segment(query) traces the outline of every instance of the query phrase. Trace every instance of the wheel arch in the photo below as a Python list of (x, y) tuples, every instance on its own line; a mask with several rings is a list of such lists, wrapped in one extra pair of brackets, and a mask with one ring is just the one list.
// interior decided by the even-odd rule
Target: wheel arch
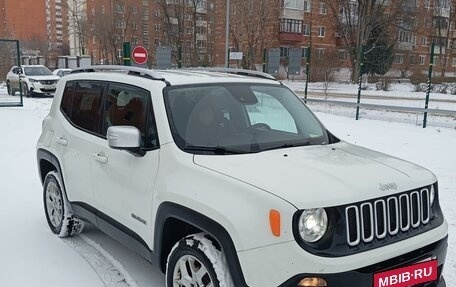
[(42, 184), (44, 184), (44, 180), (47, 174), (52, 171), (57, 171), (60, 175), (61, 176), (62, 184), (64, 185), (63, 181), (63, 177), (60, 165), (58, 160), (57, 157), (50, 152), (46, 150), (42, 149), (38, 149), (37, 152), (37, 160), (39, 176)]
[(199, 232), (204, 232), (214, 239), (215, 243), (224, 251), (228, 267), (231, 273), (234, 284), (234, 286), (247, 286), (241, 267), (234, 244), (227, 230), (220, 224), (206, 216), (200, 213), (183, 206), (170, 202), (163, 202), (157, 210), (154, 234), (154, 265), (158, 266), (165, 273), (167, 257), (172, 248), (176, 242), (188, 235)]

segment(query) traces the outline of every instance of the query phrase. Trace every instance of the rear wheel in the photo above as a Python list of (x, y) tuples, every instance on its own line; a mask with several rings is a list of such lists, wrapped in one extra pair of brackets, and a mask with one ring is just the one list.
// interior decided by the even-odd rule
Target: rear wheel
[(10, 83), (11, 82), (7, 82), (6, 85), (7, 85), (7, 89), (8, 95), (13, 95), (14, 93), (12, 90)]
[(46, 217), (49, 226), (53, 233), (61, 237), (69, 237), (80, 234), (84, 226), (83, 221), (76, 217), (73, 213), (60, 184), (60, 178), (57, 172), (54, 171), (47, 174), (44, 183), (43, 197)]

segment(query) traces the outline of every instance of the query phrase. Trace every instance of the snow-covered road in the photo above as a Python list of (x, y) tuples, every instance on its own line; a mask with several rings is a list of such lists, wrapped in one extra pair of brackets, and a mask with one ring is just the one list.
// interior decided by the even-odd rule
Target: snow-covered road
[[(80, 238), (62, 240), (52, 235), (47, 226), (42, 205), (42, 192), (36, 166), (35, 145), (41, 130), (41, 122), (49, 110), (52, 99), (46, 98), (24, 99), (24, 108), (0, 108), (0, 201), (3, 205), (0, 209), (0, 286), (47, 286), (134, 286), (163, 287), (163, 276), (145, 261), (119, 244), (92, 227), (88, 227)], [(319, 113), (319, 117), (329, 129), (344, 140), (394, 155), (415, 162), (432, 170), (439, 177), (440, 196), (445, 214), (450, 227), (449, 250), (445, 271), (448, 286), (456, 286), (456, 195), (456, 129), (432, 128), (423, 129), (414, 125), (368, 120), (355, 121), (354, 119)]]

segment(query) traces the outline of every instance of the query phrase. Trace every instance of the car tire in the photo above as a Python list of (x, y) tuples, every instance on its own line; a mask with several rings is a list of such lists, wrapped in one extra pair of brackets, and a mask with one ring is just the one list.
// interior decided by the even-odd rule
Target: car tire
[(28, 88), (28, 86), (25, 82), (23, 85), (22, 83), (22, 88), (23, 96), (28, 98), (29, 96), (30, 98), (30, 92)]
[(69, 237), (77, 235), (82, 232), (84, 225), (83, 221), (73, 214), (71, 207), (62, 188), (59, 173), (52, 171), (46, 175), (44, 182), (43, 195), (44, 207), (47, 221), (50, 228), (53, 233), (60, 237)]
[(8, 95), (14, 95), (14, 93), (11, 87), (10, 82), (7, 82), (6, 84), (7, 88), (7, 91)]
[(224, 253), (216, 248), (210, 239), (204, 233), (190, 235), (176, 243), (172, 249), (168, 257), (165, 280), (167, 287), (202, 286), (225, 287), (229, 287), (233, 286), (231, 278), (229, 274)]

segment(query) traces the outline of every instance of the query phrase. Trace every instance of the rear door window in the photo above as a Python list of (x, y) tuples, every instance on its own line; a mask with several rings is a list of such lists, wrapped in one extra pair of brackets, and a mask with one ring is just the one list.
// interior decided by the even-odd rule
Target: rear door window
[(77, 127), (94, 134), (100, 134), (101, 116), (100, 118), (101, 101), (103, 94), (106, 85), (100, 82), (82, 81), (74, 81), (72, 82), (67, 82), (62, 99), (61, 110), (70, 122)]

